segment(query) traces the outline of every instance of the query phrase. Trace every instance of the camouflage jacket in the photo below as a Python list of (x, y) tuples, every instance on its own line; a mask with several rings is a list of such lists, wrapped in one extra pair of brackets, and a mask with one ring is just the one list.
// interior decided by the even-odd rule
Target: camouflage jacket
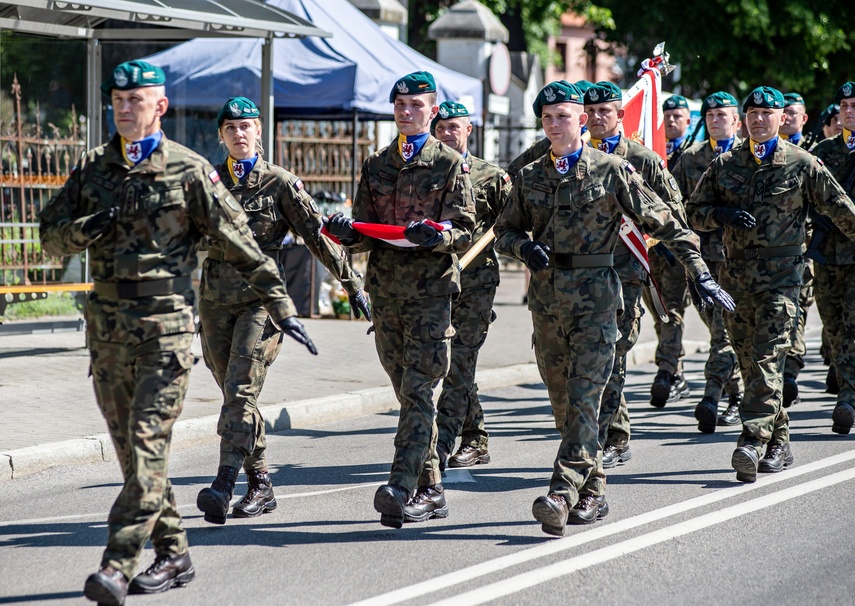
[[(613, 155), (626, 160), (631, 164), (650, 187), (671, 210), (675, 218), (686, 228), (685, 211), (681, 202), (682, 197), (676, 182), (668, 170), (665, 161), (653, 151), (643, 145), (622, 135), (617, 145), (613, 151)], [(615, 267), (623, 283), (645, 283), (647, 279), (647, 273), (643, 266), (620, 238), (615, 249), (616, 261)]]
[(780, 140), (772, 157), (758, 166), (748, 144), (715, 158), (701, 179), (686, 205), (690, 221), (700, 229), (711, 230), (721, 226), (712, 216), (716, 208), (727, 207), (745, 210), (755, 217), (757, 224), (753, 229), (724, 228), (724, 242), (728, 256), (721, 274), (722, 285), (736, 292), (762, 292), (777, 288), (797, 286), (802, 283), (803, 257), (799, 255), (779, 256), (761, 259), (737, 259), (737, 250), (773, 247), (803, 246), (806, 239), (806, 218), (811, 205), (828, 216), (848, 235), (855, 236), (855, 206), (823, 164), (801, 148)]
[[(511, 177), (497, 166), (468, 153), (466, 159), (470, 167), (470, 179), (474, 193), (476, 212), (476, 226), (472, 237), (473, 245), (493, 226), (510, 193), (511, 187)], [(465, 289), (479, 285), (498, 284), (500, 275), (498, 261), (492, 242), (471, 261), (461, 275), (461, 287)]]
[[(716, 156), (715, 151), (711, 145), (710, 139), (695, 143), (685, 150), (678, 159), (672, 171), (683, 196), (687, 200), (694, 190), (702, 176)], [(697, 231), (701, 240), (701, 250), (704, 260), (714, 262), (721, 262), (725, 260), (724, 246), (722, 240), (722, 230), (703, 231), (690, 222), (691, 227)], [(738, 147), (743, 142), (737, 135), (734, 140), (733, 148)]]
[[(828, 170), (843, 187), (851, 171), (855, 171), (855, 151), (850, 151), (846, 145), (841, 134), (821, 142), (813, 149), (813, 153), (824, 162)], [(855, 242), (848, 239), (837, 227), (833, 227), (820, 246), (819, 251), (825, 258), (827, 264), (836, 265), (846, 265), (855, 264)], [(846, 192), (852, 199), (855, 194), (855, 184)]]
[[(348, 265), (344, 249), (321, 234), (322, 216), (312, 198), (305, 190), (301, 181), (293, 174), (277, 166), (259, 159), (250, 173), (238, 185), (233, 183), (227, 164), (220, 164), (216, 168), (223, 183), (232, 184), (229, 190), (247, 214), (249, 227), (260, 248), (278, 263), (278, 252), (286, 235), (290, 231), (302, 238), (312, 254), (321, 261), (351, 295), (363, 286), (361, 280)], [(224, 254), (223, 242), (210, 238), (210, 255), (204, 263), (200, 293), (201, 298), (223, 305), (241, 304), (257, 300), (258, 296), (230, 264), (218, 261)]]
[[(165, 137), (149, 157), (131, 169), (126, 165), (119, 147), (120, 139), (117, 135), (108, 143), (86, 153), (63, 187), (40, 213), (40, 233), (45, 252), (56, 255), (73, 255), (88, 248), (91, 275), (95, 283), (132, 283), (190, 276), (197, 266), (196, 253), (205, 234), (226, 243), (226, 258), (247, 280), (277, 323), (297, 313), (287, 294), (275, 262), (261, 252), (248, 227), (246, 215), (222, 183), (217, 171), (199, 155)], [(87, 330), (90, 340), (137, 344), (165, 335), (193, 331), (193, 292), (188, 290), (170, 295), (118, 299), (93, 293), (87, 299)], [(120, 215), (105, 233), (92, 240), (81, 229), (89, 215), (118, 206)]]
[[(621, 215), (625, 214), (652, 236), (667, 242), (691, 275), (696, 276), (708, 270), (700, 257), (698, 236), (684, 226), (628, 162), (585, 146), (577, 163), (566, 175), (560, 175), (546, 156), (525, 167), (515, 180), (509, 201), (497, 220), (497, 252), (522, 260), (521, 247), (531, 239), (547, 245), (553, 254), (586, 255), (614, 253), (619, 237)], [(547, 269), (532, 274), (528, 292), (529, 308), (532, 312), (553, 315), (574, 315), (622, 309), (621, 285), (616, 271), (611, 267), (564, 269), (551, 262)]]
[(450, 221), (452, 228), (442, 232), (443, 241), (431, 250), (420, 247), (401, 248), (376, 239), (364, 237), (349, 249), (356, 253), (370, 251), (364, 289), (376, 296), (400, 299), (416, 299), (441, 296), (459, 292), (460, 280), (456, 254), (468, 249), (475, 226), (475, 206), (468, 165), (458, 153), (430, 136), (416, 157), (405, 163), (397, 149), (397, 141), (367, 158), (363, 165), (352, 214), (353, 220), (403, 226), (426, 218), (439, 222)]
[(551, 145), (550, 140), (545, 137), (537, 141), (513, 160), (509, 165), (507, 171), (513, 179), (520, 172), (522, 168), (538, 159), (549, 152)]

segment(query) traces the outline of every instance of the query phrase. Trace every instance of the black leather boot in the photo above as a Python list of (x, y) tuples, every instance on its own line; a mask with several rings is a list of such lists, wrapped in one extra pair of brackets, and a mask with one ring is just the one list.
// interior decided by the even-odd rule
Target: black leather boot
[(655, 407), (664, 407), (669, 399), (673, 382), (673, 375), (668, 370), (660, 369), (655, 377), (650, 391), (651, 395), (651, 399), (650, 404)]
[(200, 491), (197, 497), (197, 508), (203, 512), (205, 521), (217, 524), (225, 524), (229, 506), (233, 493), (239, 469), (227, 466), (221, 466), (216, 477), (211, 486)]
[(246, 494), (239, 502), (234, 505), (232, 512), (234, 517), (246, 518), (258, 516), (275, 510), (277, 505), (268, 471), (252, 470), (247, 471), (248, 490)]

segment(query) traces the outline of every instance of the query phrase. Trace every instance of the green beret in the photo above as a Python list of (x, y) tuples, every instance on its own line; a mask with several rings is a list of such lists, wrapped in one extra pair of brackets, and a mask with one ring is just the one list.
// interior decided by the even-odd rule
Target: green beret
[(614, 83), (605, 81), (600, 81), (588, 89), (584, 94), (584, 102), (586, 105), (597, 104), (614, 101), (618, 101), (622, 100), (622, 93), (620, 88)]
[(435, 126), (438, 121), (453, 118), (469, 116), (469, 112), (465, 105), (455, 102), (445, 101), (439, 105), (439, 110), (437, 115), (432, 122), (432, 126)]
[(825, 126), (829, 126), (832, 118), (839, 114), (839, 105), (835, 104), (830, 104), (820, 115), (819, 122)]
[(780, 109), (784, 107), (785, 103), (783, 94), (778, 90), (774, 88), (766, 86), (761, 86), (754, 89), (747, 97), (743, 103), (742, 109), (744, 113), (749, 108)]
[(411, 95), (436, 92), (436, 86), (434, 78), (432, 74), (426, 71), (419, 71), (407, 75), (399, 79), (392, 88), (389, 99), (390, 103), (394, 103), (395, 98), (398, 94)]
[(164, 72), (160, 67), (152, 65), (143, 61), (136, 60), (123, 63), (117, 66), (106, 80), (100, 86), (103, 95), (109, 97), (113, 89), (125, 91), (143, 87), (157, 86), (164, 85), (166, 80)]
[(701, 111), (701, 115), (704, 116), (709, 109), (733, 107), (738, 107), (738, 100), (732, 95), (724, 91), (718, 91), (706, 97), (702, 104)]
[(689, 109), (687, 100), (684, 96), (678, 95), (673, 95), (664, 101), (663, 106), (663, 110), (685, 109)]
[(806, 105), (805, 101), (802, 95), (798, 93), (794, 92), (788, 92), (783, 95), (784, 101), (784, 107), (788, 107), (794, 105)]
[(595, 86), (595, 84), (587, 80), (582, 80), (576, 81), (575, 85), (578, 90), (583, 94), (590, 88)]
[(582, 104), (582, 94), (575, 85), (565, 81), (554, 81), (543, 88), (537, 96), (533, 104), (533, 109), (537, 118), (542, 118), (542, 106), (557, 104), (567, 102), (577, 104)]
[(224, 121), (228, 119), (236, 120), (247, 118), (260, 118), (260, 112), (255, 104), (249, 99), (245, 97), (233, 97), (228, 100), (217, 115), (217, 128), (221, 127)]
[(834, 104), (839, 105), (841, 100), (850, 98), (855, 97), (855, 82), (849, 81), (842, 85), (837, 91), (834, 98)]

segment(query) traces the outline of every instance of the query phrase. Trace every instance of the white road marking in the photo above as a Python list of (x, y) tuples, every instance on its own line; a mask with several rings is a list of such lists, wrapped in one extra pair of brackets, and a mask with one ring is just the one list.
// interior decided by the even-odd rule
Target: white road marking
[(441, 483), (446, 484), (450, 484), (463, 483), (476, 482), (468, 469), (447, 469)]
[(815, 472), (819, 470), (855, 459), (855, 449), (847, 452), (765, 477), (752, 484), (743, 484), (723, 489), (613, 523), (602, 525), (591, 530), (556, 540), (452, 572), (358, 602), (351, 606), (371, 605), (380, 606), (396, 604), (493, 573), (510, 567), (577, 547), (581, 545), (715, 503), (726, 499)]
[(584, 569), (711, 526), (733, 519), (836, 484), (855, 479), (855, 467), (801, 485), (784, 489), (769, 495), (763, 496), (656, 531), (525, 573), (436, 602), (431, 606), (466, 605), (482, 604)]

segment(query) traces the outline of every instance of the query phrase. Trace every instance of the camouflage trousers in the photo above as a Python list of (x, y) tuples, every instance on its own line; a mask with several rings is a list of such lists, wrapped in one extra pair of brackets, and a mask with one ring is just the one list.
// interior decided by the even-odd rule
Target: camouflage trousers
[(131, 346), (113, 342), (89, 341), (91, 368), (97, 402), (107, 423), (124, 479), (123, 487), (109, 514), (107, 546), (102, 558), (101, 566), (112, 566), (132, 579), (143, 549), (150, 538), (158, 555), (179, 555), (187, 552), (188, 544), (168, 473), (168, 460), (173, 426), (181, 412), (194, 358), (191, 352), (192, 332), (162, 337)]
[(616, 345), (612, 372), (605, 389), (599, 415), (599, 434), (601, 446), (608, 444), (620, 447), (628, 446), (631, 434), (631, 423), (624, 394), (628, 354), (639, 339), (641, 319), (644, 313), (641, 303), (643, 286), (639, 282), (622, 280), (622, 286), (624, 309), (623, 313), (617, 317), (618, 339)]
[(808, 310), (813, 304), (815, 300), (814, 291), (814, 280), (813, 261), (806, 258), (802, 284), (799, 295), (799, 314), (797, 324), (793, 336), (792, 346), (786, 357), (784, 374), (797, 377), (805, 364), (804, 357), (807, 352), (805, 340), (805, 332)]
[[(744, 385), (740, 370), (737, 356), (726, 328), (722, 308), (716, 304), (713, 308), (707, 308), (699, 312), (700, 317), (710, 332), (710, 349), (704, 369), (705, 383), (704, 396), (710, 396), (717, 401), (721, 400), (723, 392), (732, 395), (744, 392)], [(707, 261), (711, 275), (717, 279), (722, 262), (716, 261)]]
[(488, 284), (464, 289), (452, 303), (451, 319), (455, 334), (451, 342), (451, 358), (450, 369), (442, 384), (442, 390), (437, 403), (438, 440), (452, 452), (457, 436), (461, 435), (461, 444), (484, 449), (488, 448), (488, 433), (485, 428), (484, 415), (479, 399), (475, 376), (478, 354), (486, 339), (489, 326), (494, 319), (493, 304), (498, 284)]
[(602, 449), (598, 447), (598, 416), (603, 393), (613, 369), (617, 336), (616, 311), (609, 311), (582, 315), (562, 317), (533, 313), (535, 355), (541, 377), (547, 388), (555, 422), (561, 434), (561, 441), (555, 461), (549, 492), (564, 496), (572, 508), (578, 501), (580, 492), (601, 464)]
[(825, 327), (829, 343), (830, 357), (837, 373), (837, 378), (840, 390), (837, 396), (837, 402), (846, 402), (855, 406), (855, 264), (845, 265), (825, 265), (821, 266), (817, 264), (815, 278), (817, 306)]
[(669, 322), (665, 323), (660, 320), (653, 304), (653, 292), (646, 284), (643, 290), (643, 299), (653, 318), (654, 326), (658, 341), (655, 357), (656, 366), (673, 374), (682, 374), (682, 358), (685, 354), (682, 343), (684, 328), (684, 316), (686, 308), (691, 304), (684, 267), (674, 259), (672, 265), (663, 254), (652, 252), (649, 256), (651, 275), (657, 286), (668, 311)]
[(202, 352), (205, 360), (223, 394), (223, 402), (216, 432), (221, 437), (219, 465), (248, 470), (267, 470), (265, 424), (257, 404), (269, 367), (281, 351), (283, 334), (275, 328), (266, 310), (257, 302), (227, 306), (216, 305), (202, 298), (199, 304)]
[(793, 286), (759, 293), (737, 292), (732, 293), (737, 304), (735, 311), (724, 316), (728, 331), (738, 358), (745, 385), (745, 394), (739, 409), (743, 427), (737, 445), (750, 445), (759, 448), (768, 443), (776, 444), (789, 442), (789, 421), (786, 409), (782, 407), (783, 372), (785, 359), (791, 345), (793, 332), (798, 318), (799, 286)]
[(401, 408), (394, 444), (395, 450), (388, 484), (400, 486), (411, 493), (418, 487), (440, 483), (441, 477), (436, 451), (437, 429), (433, 391), (449, 370), (451, 339), (455, 332), (451, 325), (451, 305), (450, 296), (410, 300), (396, 300), (376, 296), (372, 298), (375, 330), (375, 344), (381, 364), (389, 377)]

